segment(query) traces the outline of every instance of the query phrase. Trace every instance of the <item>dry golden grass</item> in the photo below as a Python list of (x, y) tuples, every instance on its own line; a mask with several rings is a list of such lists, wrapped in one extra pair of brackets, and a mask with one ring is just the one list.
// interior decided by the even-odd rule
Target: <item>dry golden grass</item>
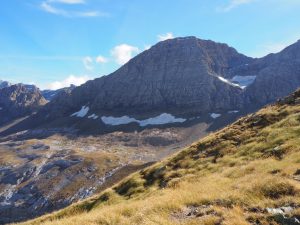
[[(56, 212), (22, 224), (27, 225), (32, 224), (58, 225), (85, 224), (89, 225), (100, 224), (112, 225), (117, 224), (131, 225), (136, 224), (161, 224), (166, 225), (183, 224), (187, 225), (200, 224), (215, 225), (219, 224), (232, 225), (246, 225), (253, 221), (258, 221), (262, 224), (280, 224), (264, 210), (268, 207), (277, 207), (291, 205), (299, 205), (300, 199), (300, 182), (293, 179), (293, 175), (300, 167), (300, 105), (273, 105), (244, 118), (216, 133), (212, 134), (175, 155), (165, 160), (128, 177), (113, 187), (104, 191), (101, 194), (57, 212)], [(189, 210), (195, 208), (199, 210), (195, 215), (189, 213), (185, 214), (183, 210)], [(292, 213), (299, 217), (299, 208)]]

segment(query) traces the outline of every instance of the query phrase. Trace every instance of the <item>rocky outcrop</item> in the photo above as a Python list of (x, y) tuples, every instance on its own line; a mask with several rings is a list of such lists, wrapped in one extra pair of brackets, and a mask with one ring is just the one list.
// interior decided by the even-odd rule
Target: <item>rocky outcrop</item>
[(18, 85), (13, 85), (0, 89), (0, 125), (5, 123), (13, 119), (27, 115), (29, 115), (34, 112), (38, 110), (42, 106), (46, 104), (47, 102), (40, 93), (39, 89), (34, 86), (27, 87), (27, 86), (20, 84), (16, 84)]

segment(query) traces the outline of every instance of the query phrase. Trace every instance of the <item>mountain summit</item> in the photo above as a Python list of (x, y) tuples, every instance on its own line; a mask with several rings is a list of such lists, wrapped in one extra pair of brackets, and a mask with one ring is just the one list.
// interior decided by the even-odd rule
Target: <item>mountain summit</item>
[(194, 118), (204, 118), (209, 114), (214, 118), (232, 112), (249, 112), (290, 93), (300, 86), (300, 69), (299, 42), (292, 45), (277, 54), (271, 54), (265, 57), (258, 59), (251, 58), (239, 53), (233, 48), (228, 45), (207, 40), (202, 40), (195, 37), (185, 37), (172, 39), (160, 42), (137, 56), (112, 74), (90, 81), (70, 92), (63, 92), (46, 106), (33, 119), (38, 125), (50, 123), (61, 126), (82, 123), (91, 120), (99, 122), (89, 124), (93, 126), (108, 127), (133, 123), (145, 126), (188, 121)]
[[(223, 109), (230, 109), (240, 106), (240, 93), (243, 91), (236, 85), (232, 85), (228, 82), (225, 82), (218, 77), (230, 77), (230, 73), (231, 69), (242, 64), (251, 63), (253, 59), (246, 57), (227, 45), (199, 39), (192, 37), (178, 38), (161, 42), (131, 60), (117, 71), (111, 74), (89, 82), (74, 90), (67, 100), (64, 109), (58, 112), (62, 115), (68, 115), (74, 110), (79, 109), (83, 106), (89, 106), (90, 110), (96, 113), (107, 114), (115, 113), (121, 115), (124, 113), (129, 113), (134, 114), (148, 112), (175, 112), (182, 111), (183, 107), (187, 111), (204, 112)], [(55, 107), (58, 103), (52, 103), (47, 107), (57, 113)]]

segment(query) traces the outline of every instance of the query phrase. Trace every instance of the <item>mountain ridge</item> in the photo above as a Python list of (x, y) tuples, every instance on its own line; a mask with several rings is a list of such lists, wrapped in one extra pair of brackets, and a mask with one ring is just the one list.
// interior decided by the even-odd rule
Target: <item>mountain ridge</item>
[[(86, 117), (96, 115), (95, 129), (106, 129), (107, 126), (103, 123), (102, 116), (119, 118), (125, 115), (137, 119), (145, 119), (166, 113), (183, 118), (202, 116), (212, 113), (224, 114), (228, 111), (243, 111), (247, 112), (255, 110), (293, 91), (300, 86), (300, 57), (297, 53), (299, 44), (295, 43), (281, 52), (261, 58), (251, 58), (241, 54), (226, 44), (218, 43), (208, 40), (202, 40), (193, 37), (171, 39), (158, 43), (151, 48), (139, 54), (113, 73), (88, 82), (74, 89), (71, 93), (67, 93), (46, 105), (34, 118), (39, 126), (47, 125), (51, 121), (61, 121), (53, 124), (68, 125), (61, 120), (71, 121), (70, 116), (84, 107), (89, 107)], [(87, 118), (78, 118), (75, 126), (79, 129)], [(278, 59), (281, 63), (272, 63)]]

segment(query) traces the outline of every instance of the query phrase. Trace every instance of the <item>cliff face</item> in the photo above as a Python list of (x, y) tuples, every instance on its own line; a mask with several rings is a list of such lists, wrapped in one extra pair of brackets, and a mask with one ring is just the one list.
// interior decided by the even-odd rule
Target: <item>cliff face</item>
[(39, 89), (34, 86), (27, 86), (20, 84), (16, 84), (18, 85), (14, 85), (0, 89), (0, 124), (2, 124), (18, 117), (28, 115), (36, 111), (42, 106), (46, 104), (47, 102), (40, 93)]
[[(148, 50), (140, 54), (118, 70), (110, 75), (88, 82), (80, 87), (76, 88), (69, 96), (55, 102), (50, 103), (46, 110), (51, 110), (54, 115), (66, 115), (86, 104), (96, 112), (135, 113), (152, 111), (159, 112), (173, 111), (177, 112), (182, 110), (198, 112), (204, 112), (222, 109), (230, 109), (242, 106), (241, 88), (227, 83), (219, 79), (218, 76), (226, 77), (230, 76), (230, 70), (238, 65), (252, 62), (252, 59), (240, 54), (235, 50), (223, 44), (202, 40), (192, 37), (169, 40), (159, 43)], [(59, 104), (60, 100), (64, 104)], [(56, 109), (60, 106), (60, 110)]]
[(242, 111), (246, 112), (260, 107), (292, 92), (300, 86), (300, 42), (295, 43), (279, 53), (269, 55), (259, 59), (254, 59), (241, 54), (227, 45), (207, 40), (203, 40), (192, 37), (187, 37), (163, 41), (137, 56), (112, 74), (96, 79), (76, 88), (72, 92), (68, 91), (62, 92), (37, 114), (34, 120), (39, 124), (60, 119), (60, 124), (84, 106), (88, 113), (84, 116), (93, 118), (101, 123), (102, 116), (115, 116), (119, 117), (127, 115), (136, 119), (145, 119), (167, 113), (185, 118), (190, 118), (192, 114), (197, 116), (214, 112), (223, 114), (232, 111)]

